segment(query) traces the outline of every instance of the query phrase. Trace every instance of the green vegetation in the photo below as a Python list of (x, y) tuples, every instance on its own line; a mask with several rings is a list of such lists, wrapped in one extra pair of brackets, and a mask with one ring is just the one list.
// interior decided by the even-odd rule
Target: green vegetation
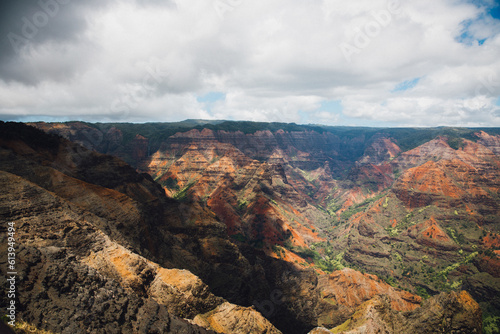
[(391, 285), (391, 286), (396, 288), (397, 286), (397, 279), (392, 276), (387, 276), (389, 277), (384, 277), (383, 279), (387, 284)]
[(403, 231), (409, 227), (414, 225), (418, 223), (418, 221), (413, 221), (414, 216), (414, 212), (410, 212), (404, 217), (402, 221), (398, 223), (393, 227), (392, 225), (385, 228), (389, 236), (394, 237), (398, 235), (399, 235), (399, 233)]
[(327, 207), (327, 213), (331, 215), (331, 216), (335, 216), (336, 212), (342, 207), (342, 204), (335, 203), (334, 201), (333, 201), (329, 203)]
[[(448, 145), (456, 150), (461, 146), (464, 138), (473, 141), (477, 140), (473, 133), (480, 129), (457, 128), (445, 127), (438, 127), (436, 128), (422, 128), (418, 129), (414, 128), (387, 129), (388, 133), (395, 139), (399, 147), (404, 151), (410, 150), (427, 142), (439, 136), (448, 137)], [(485, 129), (485, 133), (490, 130)]]
[(400, 230), (399, 232), (398, 228), (397, 225), (393, 227), (391, 226), (390, 226), (385, 229), (388, 233), (388, 234), (390, 237), (394, 237), (398, 235), (399, 235)]
[(266, 122), (238, 121), (223, 121), (216, 124), (205, 124), (194, 127), (199, 130), (206, 128), (216, 131), (220, 130), (229, 131), (234, 131), (232, 132), (240, 131), (246, 134), (252, 134), (258, 131), (267, 131), (275, 132), (279, 130), (283, 130), (288, 132), (301, 131), (310, 131), (312, 130), (321, 133), (325, 132), (327, 130), (324, 127), (307, 125), (298, 125), (294, 123)]
[(319, 268), (326, 272), (332, 272), (336, 270), (341, 270), (345, 268), (343, 261), (344, 252), (343, 252), (331, 257), (327, 255), (323, 258), (317, 264)]
[(400, 262), (403, 262), (403, 260), (401, 256), (398, 252), (395, 252), (390, 255), (393, 256), (394, 259)]
[(459, 262), (446, 267), (446, 268), (438, 273), (438, 275), (443, 276), (445, 279), (449, 273), (450, 272), (457, 269), (462, 264)]
[(304, 248), (300, 247), (301, 248), (295, 248), (294, 251), (296, 254), (305, 259), (310, 261), (311, 260), (316, 261), (314, 260), (318, 260), (321, 258), (318, 252), (308, 248)]
[(310, 248), (293, 247), (288, 240), (284, 242), (284, 247), (298, 255), (310, 263), (312, 263), (316, 266), (322, 270), (326, 272), (331, 272), (345, 268), (344, 252), (336, 253), (333, 248), (329, 242), (322, 242), (316, 243), (310, 246)]
[(349, 319), (342, 324), (332, 329), (331, 330), (332, 333), (342, 333), (348, 330), (349, 328), (350, 322), (351, 324), (351, 319)]
[(461, 280), (453, 282), (450, 286), (451, 289), (456, 290), (461, 287), (462, 283), (462, 281)]
[(348, 209), (340, 214), (340, 218), (345, 221), (346, 221), (350, 218), (355, 214), (361, 212), (363, 212), (366, 208), (366, 203), (364, 206), (362, 202), (362, 204), (350, 206), (349, 209)]
[(462, 265), (470, 262), (480, 253), (476, 252), (473, 252), (466, 257), (461, 261), (450, 265), (446, 267), (446, 268), (439, 272), (437, 274), (438, 278), (440, 276), (446, 280), (448, 275), (451, 271), (455, 270)]
[[(136, 134), (140, 134), (149, 139), (149, 144), (150, 152), (155, 152), (159, 150), (162, 143), (175, 133), (188, 131), (197, 126), (204, 124), (215, 123), (221, 121), (211, 121), (189, 120), (180, 122), (164, 123), (144, 123), (140, 124), (130, 123), (83, 123), (89, 126), (99, 130), (103, 133), (107, 133), (113, 127), (121, 131), (123, 138), (122, 144), (125, 146), (129, 145), (131, 141), (135, 138)], [(125, 159), (129, 163), (135, 163), (130, 159)]]
[(496, 334), (500, 333), (500, 316), (493, 315), (489, 314), (485, 314), (484, 316), (483, 314), (483, 334)]
[(237, 208), (236, 208), (238, 212), (242, 213), (246, 210), (248, 203), (246, 200), (243, 200), (239, 199), (238, 201)]
[(448, 137), (448, 138), (447, 142), (449, 146), (455, 150), (457, 150), (464, 147), (464, 142), (463, 138), (459, 137)]
[(175, 194), (174, 193), (173, 198), (180, 201), (184, 201), (187, 199), (187, 195), (188, 191), (196, 182), (192, 181), (193, 182), (190, 182), (181, 190)]
[(463, 244), (465, 241), (465, 236), (461, 233), (456, 233), (458, 232), (454, 229), (449, 227), (445, 229), (449, 237), (453, 239), (457, 244)]
[(346, 264), (344, 260), (344, 252), (337, 253), (329, 242), (323, 242), (315, 244), (318, 249), (319, 249), (323, 255), (319, 261), (316, 261), (316, 265), (321, 269), (326, 272), (332, 272), (336, 270), (342, 270)]
[[(381, 129), (326, 127), (279, 123), (229, 122), (209, 122), (189, 121), (191, 122), (135, 124), (118, 123), (111, 125), (96, 124), (91, 126), (102, 130), (114, 126), (123, 131), (124, 145), (132, 140), (138, 132), (149, 139), (151, 152), (155, 152), (168, 137), (177, 132), (183, 132), (195, 128), (199, 130), (209, 128), (214, 130), (239, 131), (248, 134), (263, 130), (276, 131), (282, 129), (288, 132), (297, 131), (313, 131), (336, 134), (340, 144), (338, 150), (342, 160), (338, 165), (347, 173), (357, 157), (362, 155), (374, 134)], [(384, 268), (387, 262), (377, 260), (376, 264), (380, 264), (380, 271), (386, 271), (393, 267), (397, 278), (391, 277), (384, 278), (390, 285), (396, 286), (401, 273), (408, 283), (422, 282), (424, 276), (433, 282), (440, 280), (435, 285), (442, 289), (458, 289), (462, 283), (458, 279), (447, 283), (448, 275), (452, 280), (453, 272), (461, 266), (469, 263), (479, 253), (475, 252), (468, 254), (463, 249), (471, 249), (466, 246), (459, 250), (460, 257), (454, 251), (447, 252), (452, 259), (460, 258), (457, 263), (450, 263), (448, 258), (437, 259), (436, 270), (424, 263), (425, 256), (419, 258), (422, 254), (421, 250), (412, 249), (412, 241), (403, 236), (391, 253), (391, 267)], [(473, 132), (478, 130), (445, 128), (425, 129), (406, 129), (387, 129), (387, 134), (394, 139), (404, 151), (415, 147), (440, 135), (446, 135), (448, 144), (455, 150), (460, 149), (465, 143), (462, 137), (473, 140)], [(294, 248), (289, 240), (285, 240), (284, 246), (326, 272), (342, 269), (347, 265), (344, 259), (345, 253), (333, 249), (329, 243), (319, 243), (307, 248)], [(385, 227), (390, 237), (395, 237), (424, 217), (422, 208), (406, 215), (400, 213), (405, 209), (399, 207), (397, 197), (385, 197), (381, 204), (387, 217), (397, 218), (398, 223), (394, 226)], [(176, 178), (168, 177), (162, 185), (176, 193), (173, 197), (178, 200), (186, 200), (190, 189), (195, 183), (191, 182), (181, 189)], [(356, 214), (364, 211), (375, 201), (387, 195), (386, 191), (378, 196), (352, 206), (340, 215), (341, 220), (346, 221)], [(474, 238), (468, 233), (469, 226), (464, 225), (460, 228), (447, 227), (446, 232), (454, 242), (461, 245), (466, 242), (465, 233), (470, 241)], [(490, 315), (484, 319), (485, 334), (497, 332), (500, 326), (500, 317)], [(232, 236), (233, 240), (254, 245), (257, 249), (263, 247), (263, 239), (250, 240), (245, 234), (239, 233)], [(304, 172), (303, 177), (312, 183), (310, 195), (314, 193), (319, 185), (312, 172)], [(330, 199), (326, 209), (332, 215), (340, 209), (339, 199)], [(239, 212), (245, 212), (249, 202), (245, 199), (239, 199), (236, 208)], [(429, 296), (428, 290), (421, 286), (416, 286), (416, 292), (424, 298)], [(285, 256), (283, 247), (276, 245), (271, 248), (280, 257)], [(459, 223), (462, 215), (456, 210), (445, 213), (454, 212), (455, 216), (450, 218)], [(374, 184), (360, 182), (360, 186), (369, 185), (364, 190), (368, 192), (375, 189)], [(40, 134), (27, 132), (26, 136), (39, 140)], [(494, 256), (493, 250), (487, 250), (486, 255)], [(357, 138), (354, 146), (348, 138)], [(276, 200), (269, 198), (270, 202), (277, 206)], [(488, 220), (494, 221), (499, 217), (491, 216)], [(8, 134), (7, 138), (12, 139), (16, 134)], [(382, 220), (378, 215), (376, 223)], [(477, 229), (476, 223), (471, 223), (473, 227)], [(211, 162), (215, 162), (218, 157), (214, 157)], [(357, 181), (348, 181), (355, 185)], [(263, 191), (268, 188), (263, 184)], [(348, 238), (347, 232), (343, 237)], [(272, 190), (266, 192), (274, 194)], [(439, 211), (434, 207), (432, 211)], [(425, 262), (431, 263), (433, 259)]]
[(365, 211), (369, 206), (372, 203), (378, 200), (387, 194), (383, 193), (376, 196), (367, 199), (361, 203), (350, 206), (347, 210), (341, 213), (340, 216), (341, 220), (347, 221), (347, 220), (355, 214), (361, 212)]
[[(231, 131), (240, 131), (246, 134), (252, 134), (258, 131), (268, 130), (272, 132), (283, 130), (287, 132), (314, 131), (318, 133), (330, 133), (341, 138), (345, 143), (355, 138), (364, 138), (364, 144), (369, 143), (373, 136), (382, 130), (395, 141), (402, 151), (407, 151), (439, 136), (446, 137), (450, 146), (456, 150), (463, 145), (463, 138), (474, 141), (478, 140), (474, 133), (481, 130), (493, 135), (499, 134), (500, 130), (495, 128), (454, 128), (448, 127), (426, 128), (378, 128), (311, 125), (299, 125), (294, 123), (235, 121), (186, 120), (180, 122), (162, 123), (155, 122), (138, 124), (132, 123), (81, 123), (105, 133), (114, 127), (121, 131), (123, 138), (122, 145), (128, 145), (139, 133), (148, 139), (150, 152), (156, 152), (165, 140), (176, 133), (185, 132), (194, 129), (201, 131), (206, 128), (216, 131), (220, 130)], [(364, 145), (354, 146), (339, 147), (342, 156), (349, 160), (356, 160), (364, 154)], [(134, 162), (130, 159), (126, 159), (129, 163)]]
[(482, 254), (483, 254), (488, 257), (493, 258), (497, 257), (496, 253), (491, 249), (487, 249), (483, 250), (480, 250), (479, 253)]
[(415, 290), (416, 294), (425, 299), (427, 299), (431, 296), (430, 295), (427, 290), (427, 289), (421, 286), (416, 286)]
[(168, 179), (161, 184), (166, 187), (168, 188), (166, 189), (178, 191), (180, 188), (178, 184), (177, 179), (175, 179), (171, 177), (169, 177)]
[(284, 249), (281, 246), (277, 245), (273, 245), (272, 248), (273, 252), (281, 259), (284, 257), (285, 253)]
[(237, 233), (239, 234), (232, 235), (231, 238), (237, 241), (244, 243), (248, 241), (248, 238), (244, 235), (241, 233)]

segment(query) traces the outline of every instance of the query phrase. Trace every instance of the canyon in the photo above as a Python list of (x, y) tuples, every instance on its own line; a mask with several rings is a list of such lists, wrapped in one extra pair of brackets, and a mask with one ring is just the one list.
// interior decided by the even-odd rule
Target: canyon
[[(176, 123), (127, 124), (123, 123), (0, 123), (0, 182), (5, 190), (0, 197), (1, 251), (4, 257), (7, 221), (16, 223), (19, 282), (19, 317), (38, 328), (60, 333), (183, 333), (436, 333), (478, 333), (500, 321), (500, 235), (500, 137), (498, 129), (389, 129), (310, 126), (291, 124), (192, 120)], [(7, 258), (1, 259), (3, 276)]]

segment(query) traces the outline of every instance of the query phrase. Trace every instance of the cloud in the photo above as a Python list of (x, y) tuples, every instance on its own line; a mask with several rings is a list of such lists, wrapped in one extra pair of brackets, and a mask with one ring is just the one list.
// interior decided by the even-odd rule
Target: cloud
[[(0, 5), (0, 115), (2, 119), (81, 119), (89, 121), (175, 121), (187, 118), (234, 119), (359, 125), (430, 126), (439, 125), (500, 126), (497, 101), (500, 94), (500, 20), (494, 16), (495, 1), (422, 0), (417, 2), (390, 0), (366, 0), (351, 2), (336, 0), (297, 1), (197, 0), (169, 2), (154, 0), (114, 0), (78, 2), (74, 0), (21, 0)], [(18, 44), (11, 42), (14, 35), (19, 36)]]

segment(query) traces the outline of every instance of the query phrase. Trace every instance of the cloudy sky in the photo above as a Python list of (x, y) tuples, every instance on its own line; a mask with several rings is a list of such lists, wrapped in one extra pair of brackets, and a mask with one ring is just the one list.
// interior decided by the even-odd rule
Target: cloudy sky
[(166, 0), (7, 0), (0, 3), (0, 119), (24, 121), (65, 121), (69, 120), (141, 122), (158, 121), (178, 121), (190, 118), (293, 122), (339, 125), (390, 126), (500, 126), (500, 1), (489, 0)]

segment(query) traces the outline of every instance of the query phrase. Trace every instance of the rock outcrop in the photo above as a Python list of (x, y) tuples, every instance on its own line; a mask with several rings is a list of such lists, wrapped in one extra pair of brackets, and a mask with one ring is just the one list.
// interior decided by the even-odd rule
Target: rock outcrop
[[(6, 254), (6, 222), (14, 222), (16, 230), (16, 260), (18, 307), (17, 317), (38, 327), (61, 333), (149, 333), (155, 331), (170, 333), (208, 333), (204, 329), (193, 325), (182, 319), (168, 312), (167, 307), (146, 294), (139, 294), (131, 288), (124, 286), (104, 267), (96, 269), (86, 264), (84, 258), (93, 251), (99, 251), (105, 243), (112, 242), (92, 224), (100, 219), (94, 215), (30, 182), (7, 172), (0, 171), (0, 184), (5, 191), (2, 196), (0, 210), (2, 217), (2, 254)], [(6, 260), (2, 259), (2, 269), (7, 267)], [(2, 298), (4, 308), (6, 299)]]
[(390, 306), (390, 301), (384, 296), (377, 296), (364, 303), (359, 307), (354, 315), (341, 325), (330, 330), (318, 327), (309, 334), (337, 333), (352, 334), (373, 334), (377, 333), (394, 334), (419, 333), (425, 334), (438, 333), (482, 333), (481, 319), (482, 315), (480, 307), (467, 292), (462, 291), (458, 293), (453, 292), (448, 295), (442, 294), (425, 301), (421, 307), (409, 312), (395, 312)]
[(274, 327), (269, 321), (253, 308), (246, 308), (226, 303), (225, 303), (220, 305), (215, 309), (205, 314), (198, 315), (194, 318), (193, 323), (205, 328), (213, 330), (219, 333), (243, 334), (247, 333), (266, 334), (280, 334), (281, 332)]

